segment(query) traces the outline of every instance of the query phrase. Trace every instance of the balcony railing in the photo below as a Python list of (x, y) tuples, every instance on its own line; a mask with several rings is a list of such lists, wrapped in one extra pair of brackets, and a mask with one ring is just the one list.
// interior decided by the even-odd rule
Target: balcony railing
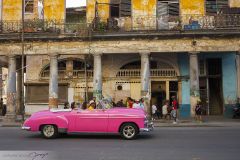
[[(177, 76), (177, 72), (173, 69), (151, 69), (150, 72), (150, 77), (175, 77)], [(139, 69), (122, 69), (117, 73), (116, 77), (141, 77), (141, 70)]]
[[(78, 36), (88, 36), (89, 32), (89, 25), (85, 23), (67, 23), (63, 20), (43, 20), (36, 19), (32, 20), (25, 20), (24, 25), (24, 32), (27, 33), (48, 33), (67, 34), (74, 34)], [(22, 32), (22, 22), (20, 21), (0, 21), (0, 33), (18, 33)]]
[[(240, 31), (240, 14), (220, 14), (218, 15), (193, 15), (171, 16), (138, 16), (114, 18), (109, 18), (106, 22), (102, 22), (97, 18), (92, 18), (94, 19), (91, 24), (85, 22), (79, 23), (69, 23), (64, 20), (40, 20), (36, 19), (32, 20), (25, 20), (24, 25), (24, 31), (27, 35), (31, 36), (35, 34), (40, 35), (49, 34), (51, 33), (59, 35), (66, 35), (72, 37), (89, 37), (95, 34), (102, 33), (112, 33), (127, 32), (142, 33), (142, 31), (160, 32), (165, 31), (177, 31), (181, 32), (188, 31), (208, 31), (212, 32), (225, 29), (229, 31)], [(21, 21), (0, 21), (0, 34), (13, 33), (21, 33), (22, 29), (22, 25)], [(21, 37), (14, 36), (16, 39)]]
[(130, 17), (110, 18), (107, 22), (101, 22), (95, 18), (93, 25), (94, 27), (94, 31), (109, 32), (111, 31), (116, 32), (120, 32), (125, 31), (123, 32), (134, 31), (169, 31), (204, 30), (210, 30), (233, 29), (240, 29), (240, 14), (221, 14), (217, 15), (193, 15), (171, 16), (154, 16), (150, 17), (146, 16)]
[[(85, 70), (75, 70), (72, 72), (71, 72), (64, 70), (58, 70), (58, 75), (59, 79), (72, 79), (85, 78)], [(49, 79), (50, 73), (50, 71), (49, 70), (45, 70), (43, 71), (42, 71), (40, 76), (41, 76), (42, 79)], [(88, 78), (92, 78), (93, 76), (93, 70), (87, 70), (87, 72), (86, 73)]]

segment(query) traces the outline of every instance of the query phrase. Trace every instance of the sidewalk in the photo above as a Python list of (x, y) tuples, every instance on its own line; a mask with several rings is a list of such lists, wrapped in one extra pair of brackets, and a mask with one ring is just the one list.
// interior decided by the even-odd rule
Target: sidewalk
[(197, 121), (193, 118), (183, 119), (179, 119), (177, 122), (177, 124), (173, 124), (173, 120), (166, 120), (162, 119), (158, 120), (153, 120), (155, 128), (156, 127), (226, 127), (239, 126), (240, 128), (240, 119), (236, 119), (226, 118), (222, 116), (204, 116), (203, 118), (203, 122), (199, 122)]
[[(240, 119), (236, 119), (226, 118), (222, 116), (207, 116), (203, 117), (203, 122), (200, 122), (202, 123), (196, 121), (192, 118), (183, 119), (179, 119), (177, 124), (173, 124), (173, 120), (166, 120), (162, 119), (156, 120), (153, 121), (155, 127), (228, 127), (239, 126), (240, 128)], [(21, 118), (19, 115), (18, 120), (19, 121), (14, 124), (4, 125), (4, 127), (20, 127), (21, 125)], [(2, 127), (2, 121), (3, 117), (1, 115), (0, 117), (0, 127)]]

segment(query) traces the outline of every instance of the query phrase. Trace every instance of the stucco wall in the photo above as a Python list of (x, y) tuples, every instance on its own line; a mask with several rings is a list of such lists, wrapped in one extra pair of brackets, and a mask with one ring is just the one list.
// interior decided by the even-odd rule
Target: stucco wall
[(22, 0), (3, 0), (2, 9), (2, 19), (5, 20), (21, 20), (22, 14)]
[[(91, 23), (95, 17), (95, 9), (99, 10), (98, 11), (98, 14), (100, 18), (100, 20), (106, 22), (109, 17), (109, 11), (110, 13), (109, 6), (110, 0), (97, 0), (98, 4), (99, 2), (97, 9), (95, 5), (96, 4), (96, 0), (87, 0), (87, 23)], [(100, 4), (102, 3), (107, 3), (105, 4)]]
[(229, 4), (231, 8), (240, 8), (240, 0), (229, 0)]
[(156, 0), (132, 0), (132, 13), (133, 25), (133, 29), (155, 29), (156, 27)]
[[(182, 91), (181, 89), (182, 95), (182, 104), (180, 104), (180, 116), (183, 117), (189, 117), (191, 113), (190, 98), (190, 82), (187, 78), (182, 80)], [(178, 57), (178, 63), (181, 76), (185, 76), (188, 77), (189, 75), (189, 58), (188, 54), (179, 54)]]
[(47, 20), (64, 20), (65, 18), (65, 2), (66, 4), (65, 0), (45, 0), (44, 3), (44, 19)]
[(195, 1), (189, 0), (180, 0), (180, 12), (181, 16), (182, 24), (189, 24), (189, 21), (190, 19), (195, 20), (200, 20), (201, 18), (201, 16), (205, 14), (205, 0), (193, 0)]

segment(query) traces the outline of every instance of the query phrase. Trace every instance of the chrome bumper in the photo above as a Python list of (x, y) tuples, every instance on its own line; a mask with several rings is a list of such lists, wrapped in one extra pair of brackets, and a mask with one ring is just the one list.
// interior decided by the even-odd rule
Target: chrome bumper
[(145, 122), (144, 128), (140, 128), (140, 132), (149, 132), (153, 130), (154, 128), (153, 122)]
[(30, 130), (32, 128), (30, 127), (22, 126), (22, 130)]

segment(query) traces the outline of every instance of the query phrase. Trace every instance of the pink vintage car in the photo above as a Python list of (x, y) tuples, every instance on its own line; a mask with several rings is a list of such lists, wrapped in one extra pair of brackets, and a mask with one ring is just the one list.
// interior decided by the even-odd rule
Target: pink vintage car
[(79, 109), (75, 110), (67, 109), (55, 109), (42, 111), (35, 113), (23, 123), (22, 129), (35, 132), (40, 131), (44, 138), (56, 138), (58, 134), (74, 133), (78, 132), (85, 133), (116, 133), (120, 134), (123, 138), (128, 139), (133, 139), (141, 132), (148, 132), (153, 130), (153, 123), (147, 120), (146, 113), (141, 109), (114, 108), (105, 102), (101, 101), (96, 109), (91, 111), (89, 110), (83, 110)]

